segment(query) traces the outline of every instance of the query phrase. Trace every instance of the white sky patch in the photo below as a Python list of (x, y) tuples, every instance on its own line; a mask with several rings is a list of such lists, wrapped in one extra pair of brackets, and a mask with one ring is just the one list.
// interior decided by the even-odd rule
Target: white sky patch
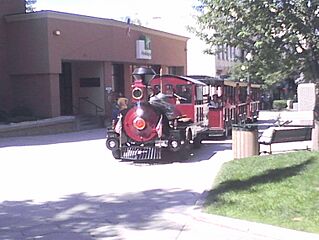
[(187, 25), (191, 24), (194, 11), (193, 6), (196, 4), (197, 0), (164, 0), (160, 1), (148, 0), (89, 0), (91, 1), (83, 0), (38, 0), (35, 5), (36, 11), (45, 10), (50, 10), (91, 16), (104, 18), (108, 18), (123, 21), (128, 17), (132, 19), (139, 19), (143, 26), (182, 35), (189, 35), (186, 29)]

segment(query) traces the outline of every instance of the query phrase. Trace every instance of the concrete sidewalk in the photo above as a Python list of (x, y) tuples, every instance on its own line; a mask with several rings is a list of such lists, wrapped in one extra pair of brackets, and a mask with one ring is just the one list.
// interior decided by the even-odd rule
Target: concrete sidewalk
[[(201, 198), (197, 203), (197, 207), (195, 206), (188, 214), (189, 219), (177, 239), (180, 240), (189, 240), (193, 239), (208, 240), (214, 239), (223, 240), (290, 240), (319, 240), (319, 234), (316, 234), (288, 229), (265, 224), (252, 222), (215, 215), (207, 214), (202, 211), (202, 205), (207, 194), (203, 193)], [(267, 124), (273, 124), (279, 115), (288, 118), (297, 119), (301, 117), (297, 112), (281, 112), (265, 111), (260, 113), (260, 122), (264, 122)], [(298, 145), (310, 144), (308, 142), (299, 142), (295, 143), (289, 143), (289, 147), (285, 144), (280, 144), (275, 147), (278, 151), (279, 154), (280, 150), (294, 149), (298, 149)], [(231, 158), (232, 151), (225, 151), (229, 156), (223, 156), (227, 159)]]
[(304, 232), (258, 223), (218, 216), (214, 215), (206, 214), (199, 210), (194, 210), (191, 214), (192, 216), (177, 239), (180, 240), (189, 240), (193, 239), (208, 240), (214, 239), (223, 240), (294, 240), (319, 240), (319, 234), (315, 234)]
[[(192, 161), (158, 165), (143, 165), (126, 163), (115, 161), (105, 149), (105, 130), (100, 130), (47, 136), (4, 139), (0, 140), (0, 181), (3, 185), (0, 189), (0, 240), (105, 240), (147, 240), (151, 239), (170, 240), (216, 239), (221, 240), (282, 240), (286, 239), (319, 240), (319, 235), (291, 230), (272, 226), (202, 213), (202, 207), (207, 191), (211, 189), (212, 182), (223, 164), (233, 158), (230, 140), (204, 146), (192, 156)], [(267, 114), (262, 114), (261, 118), (271, 119)]]

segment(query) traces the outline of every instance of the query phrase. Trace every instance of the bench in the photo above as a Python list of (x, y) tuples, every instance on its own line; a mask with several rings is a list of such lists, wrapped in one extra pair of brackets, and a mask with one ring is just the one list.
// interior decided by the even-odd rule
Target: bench
[[(269, 154), (272, 154), (272, 144), (279, 143), (295, 142), (304, 141), (310, 141), (311, 139), (312, 132), (312, 128), (311, 126), (301, 127), (290, 127), (286, 126), (288, 127), (271, 127), (265, 130), (258, 140), (259, 144), (264, 145), (268, 145), (269, 147)], [(267, 150), (262, 152), (267, 153)], [(309, 149), (307, 145), (307, 150)]]

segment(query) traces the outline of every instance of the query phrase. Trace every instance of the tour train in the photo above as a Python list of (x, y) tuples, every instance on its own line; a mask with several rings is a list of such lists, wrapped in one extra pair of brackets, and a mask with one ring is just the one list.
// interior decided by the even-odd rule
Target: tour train
[(192, 76), (156, 75), (152, 69), (147, 67), (135, 68), (133, 73), (134, 81), (132, 87), (132, 98), (128, 108), (120, 112), (118, 118), (107, 131), (106, 145), (116, 159), (131, 160), (160, 160), (166, 152), (173, 152), (186, 151), (191, 147), (199, 148), (202, 140), (217, 136), (223, 136), (228, 137), (231, 133), (232, 125), (257, 120), (259, 112), (260, 85), (221, 79), (205, 76)]

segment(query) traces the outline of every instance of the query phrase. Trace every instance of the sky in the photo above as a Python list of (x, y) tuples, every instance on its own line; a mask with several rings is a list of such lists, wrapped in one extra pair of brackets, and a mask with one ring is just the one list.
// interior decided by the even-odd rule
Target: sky
[(187, 48), (188, 49), (187, 56), (187, 74), (191, 74), (214, 75), (216, 71), (211, 56), (202, 53), (207, 48), (205, 44), (186, 29), (187, 25), (195, 26), (193, 17), (196, 12), (193, 7), (197, 5), (199, 0), (37, 0), (37, 2), (34, 6), (36, 11), (45, 10), (51, 10), (90, 16), (113, 19), (126, 22), (128, 16), (134, 23), (134, 19), (139, 19), (144, 27), (152, 28), (158, 30), (184, 36), (189, 37)]
[(181, 35), (188, 36), (191, 34), (185, 29), (187, 25), (192, 24), (194, 11), (193, 6), (196, 5), (197, 0), (162, 0), (158, 1), (152, 0), (37, 0), (37, 2), (34, 6), (36, 11), (45, 10), (51, 10), (105, 18), (109, 18), (122, 21), (126, 21), (127, 17), (130, 17), (134, 22), (134, 19), (139, 19), (143, 26)]

